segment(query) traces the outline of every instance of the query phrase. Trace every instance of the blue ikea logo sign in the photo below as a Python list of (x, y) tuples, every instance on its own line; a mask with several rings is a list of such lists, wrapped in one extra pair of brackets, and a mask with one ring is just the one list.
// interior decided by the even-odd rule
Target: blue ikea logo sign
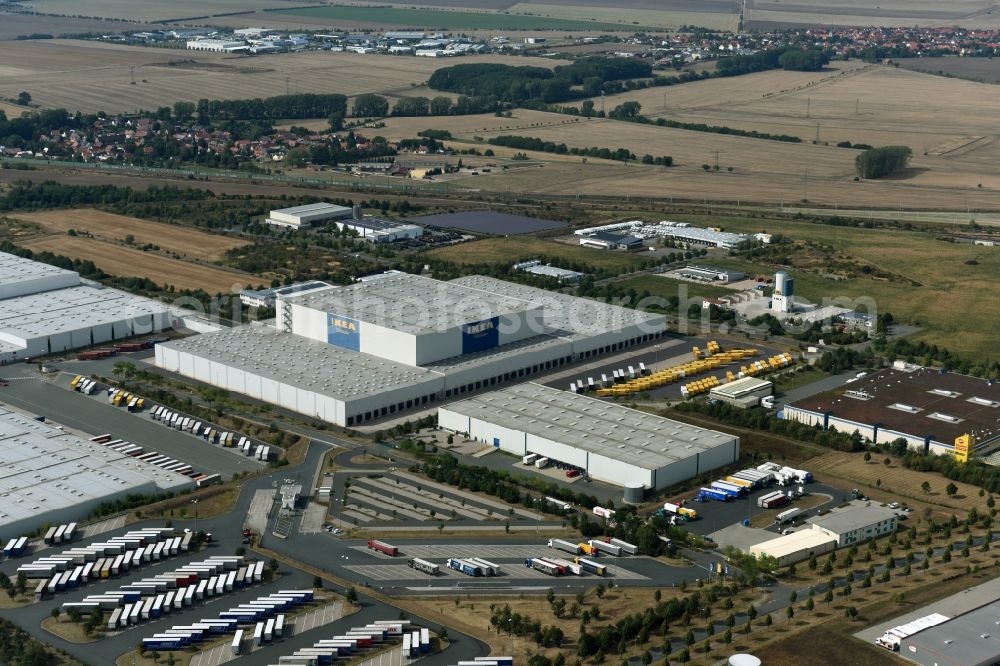
[(462, 325), (462, 353), (466, 354), (496, 347), (499, 345), (499, 317), (494, 317), (489, 319)]
[(358, 320), (334, 314), (328, 314), (327, 338), (329, 344), (345, 349), (353, 351), (360, 351), (360, 328)]

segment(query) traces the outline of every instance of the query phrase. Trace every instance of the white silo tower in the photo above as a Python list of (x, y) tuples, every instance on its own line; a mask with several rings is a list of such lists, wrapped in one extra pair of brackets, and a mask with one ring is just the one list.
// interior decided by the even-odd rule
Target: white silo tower
[(775, 274), (775, 283), (774, 290), (771, 301), (771, 309), (778, 312), (787, 313), (793, 311), (794, 280), (785, 271), (780, 271)]

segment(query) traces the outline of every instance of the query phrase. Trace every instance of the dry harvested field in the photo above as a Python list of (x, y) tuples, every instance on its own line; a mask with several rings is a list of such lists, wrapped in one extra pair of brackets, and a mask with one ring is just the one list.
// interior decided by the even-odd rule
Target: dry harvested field
[[(889, 496), (895, 495), (924, 503), (945, 507), (964, 512), (975, 506), (980, 511), (987, 512), (986, 498), (979, 498), (979, 487), (954, 481), (959, 490), (955, 497), (948, 497), (944, 490), (951, 481), (939, 474), (930, 472), (920, 472), (902, 467), (895, 458), (887, 468), (883, 463), (884, 454), (873, 454), (872, 461), (865, 463), (861, 453), (829, 452), (803, 462), (803, 466), (821, 478), (832, 476), (856, 485), (860, 484), (866, 487), (863, 492), (878, 501), (892, 501)], [(929, 494), (924, 493), (921, 486), (925, 481), (930, 483), (931, 490)], [(881, 486), (876, 487), (877, 480), (881, 480)]]
[(625, 2), (610, 6), (606, 3), (594, 3), (571, 0), (565, 3), (545, 0), (541, 2), (530, 1), (516, 4), (508, 10), (512, 13), (522, 13), (562, 19), (589, 19), (599, 21), (631, 23), (675, 29), (688, 25), (695, 25), (711, 29), (736, 31), (738, 25), (738, 3), (722, 1), (710, 2), (671, 2), (654, 3), (644, 2), (635, 3)]
[(900, 67), (913, 71), (954, 77), (992, 84), (1000, 83), (1000, 62), (990, 58), (977, 58), (943, 57), (941, 58), (904, 58), (897, 61)]
[(129, 30), (134, 31), (158, 26), (144, 26), (120, 20), (108, 20), (54, 16), (30, 15), (0, 12), (0, 40), (12, 40), (19, 36), (38, 33), (50, 34), (56, 37), (62, 34), (76, 34), (92, 32), (115, 32)]
[(136, 245), (152, 244), (157, 245), (163, 250), (199, 260), (211, 261), (221, 259), (227, 250), (245, 246), (248, 242), (199, 230), (114, 214), (91, 209), (58, 210), (30, 213), (17, 213), (13, 217), (38, 224), (45, 230), (52, 233), (65, 234), (69, 230), (86, 231), (101, 240), (122, 241), (128, 235), (134, 235)]
[(172, 285), (179, 289), (203, 289), (209, 293), (233, 293), (251, 283), (251, 276), (217, 268), (209, 267), (169, 258), (89, 238), (64, 236), (47, 238), (23, 243), (23, 246), (34, 251), (47, 251), (66, 256), (92, 261), (108, 274), (130, 277), (145, 277), (160, 285)]
[[(350, 96), (372, 92), (391, 96), (434, 95), (422, 84), (441, 63), (431, 58), (401, 57), (312, 51), (259, 57), (233, 56), (211, 53), (136, 47), (75, 40), (48, 40), (0, 43), (0, 97), (13, 98), (22, 90), (29, 91), (38, 105), (84, 111), (122, 111), (171, 105), (178, 100), (196, 101), (201, 98), (234, 99), (284, 93), (288, 84), (293, 92), (340, 93)], [(501, 56), (464, 57), (462, 62), (508, 62), (553, 67), (553, 61), (542, 58), (516, 58)], [(137, 85), (130, 85), (130, 69), (134, 65)]]
[(989, 0), (951, 0), (944, 2), (937, 0), (880, 0), (877, 4), (867, 0), (851, 0), (832, 2), (828, 0), (796, 0), (792, 3), (784, 3), (779, 0), (746, 0), (746, 19), (755, 27), (759, 24), (791, 23), (795, 24), (861, 26), (950, 26), (954, 25), (982, 27), (996, 26), (1000, 20), (1000, 16), (994, 11), (995, 5)]
[(27, 7), (43, 13), (72, 16), (76, 15), (83, 16), (120, 19), (129, 21), (152, 22), (193, 18), (202, 18), (221, 13), (246, 12), (267, 8), (287, 6), (299, 6), (311, 4), (310, 0), (223, 0), (172, 0), (168, 2), (161, 2), (126, 0), (31, 0), (23, 4)]

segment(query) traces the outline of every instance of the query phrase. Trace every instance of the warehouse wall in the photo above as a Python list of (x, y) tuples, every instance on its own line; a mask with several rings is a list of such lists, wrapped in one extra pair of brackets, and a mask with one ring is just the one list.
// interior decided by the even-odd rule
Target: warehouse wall
[(466, 416), (450, 410), (445, 407), (438, 408), (438, 424), (440, 428), (458, 433), (468, 433), (470, 430), (470, 419)]
[(81, 283), (78, 273), (72, 272), (67, 272), (48, 276), (42, 276), (27, 280), (10, 283), (0, 284), (0, 300), (14, 297), (27, 295), (64, 288), (77, 286)]
[(501, 357), (491, 362), (453, 368), (449, 367), (445, 385), (446, 389), (452, 389), (481, 380), (501, 376), (507, 373), (531, 366), (555, 360), (562, 357), (571, 355), (571, 346), (568, 340), (561, 344), (548, 346), (534, 351), (526, 351), (516, 356)]
[(591, 478), (620, 486), (630, 482), (642, 483), (646, 488), (652, 488), (654, 483), (653, 476), (653, 470), (645, 469), (626, 462), (591, 452), (589, 456), (589, 464), (587, 468), (587, 473)]
[(399, 331), (366, 322), (360, 322), (360, 351), (366, 353), (407, 365), (414, 366), (419, 365), (418, 338), (413, 334)]

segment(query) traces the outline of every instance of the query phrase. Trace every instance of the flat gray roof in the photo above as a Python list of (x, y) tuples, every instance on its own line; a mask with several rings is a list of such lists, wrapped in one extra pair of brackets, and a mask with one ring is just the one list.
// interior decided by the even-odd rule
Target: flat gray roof
[(340, 213), (353, 210), (349, 207), (323, 202), (318, 203), (308, 204), (294, 207), (272, 210), (271, 213), (279, 213), (289, 215), (302, 215), (326, 212), (336, 213)]
[(339, 400), (348, 400), (438, 379), (439, 375), (424, 369), (400, 364), (367, 354), (347, 350), (288, 333), (282, 333), (269, 326), (252, 326), (248, 325), (202, 334), (181, 340), (162, 343), (163, 347), (193, 354), (203, 359), (225, 365)]
[(545, 334), (541, 334), (493, 348), (442, 359), (425, 365), (423, 367), (447, 374), (466, 369), (485, 366), (502, 361), (508, 358), (520, 356), (524, 354), (546, 350), (552, 350), (552, 357), (557, 357), (561, 348), (562, 353), (568, 356), (573, 352), (568, 341), (564, 339)]
[(0, 285), (8, 284), (58, 275), (79, 277), (77, 273), (44, 263), (24, 258), (0, 251)]
[(503, 388), (443, 406), (447, 410), (609, 457), (643, 469), (653, 470), (735, 441), (735, 436), (682, 423), (615, 404), (533, 383), (526, 383)]
[(996, 626), (1000, 613), (1000, 599), (939, 625), (929, 628), (903, 639), (899, 655), (927, 666), (960, 664), (966, 665), (993, 664), (1000, 659), (1000, 632)]
[(421, 228), (417, 225), (387, 218), (369, 216), (365, 216), (361, 219), (349, 219), (341, 221), (344, 225), (379, 231), (387, 231), (401, 229)]
[(665, 323), (665, 316), (583, 298), (479, 275), (458, 278), (450, 283), (493, 293), (502, 294), (542, 306), (544, 310), (543, 319), (546, 329), (552, 330), (554, 334), (575, 339), (582, 339), (640, 324), (644, 324), (661, 331)]
[(829, 514), (811, 521), (814, 525), (818, 525), (835, 533), (842, 534), (869, 526), (896, 517), (896, 511), (878, 506), (861, 506), (853, 502), (849, 507), (835, 509)]
[(114, 289), (87, 285), (72, 287), (11, 298), (0, 301), (0, 331), (28, 339), (126, 320), (167, 312), (169, 308), (164, 304)]
[(403, 332), (414, 333), (445, 330), (464, 324), (535, 309), (537, 306), (501, 293), (495, 293), (452, 282), (445, 282), (417, 275), (400, 273), (335, 289), (287, 298), (288, 302), (309, 308), (337, 314)]
[(191, 478), (161, 469), (14, 412), (0, 404), (0, 526), (31, 518), (52, 511), (69, 508), (91, 500), (120, 495), (125, 492), (150, 493), (181, 488), (192, 484)]

